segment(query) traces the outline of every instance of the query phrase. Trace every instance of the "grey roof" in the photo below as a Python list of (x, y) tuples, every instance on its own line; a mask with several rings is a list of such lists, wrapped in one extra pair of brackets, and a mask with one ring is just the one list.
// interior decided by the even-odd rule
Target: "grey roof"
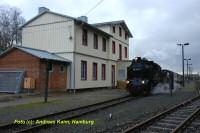
[(10, 51), (15, 48), (19, 49), (25, 52), (37, 57), (41, 59), (51, 60), (55, 61), (64, 62), (70, 63), (71, 61), (65, 58), (61, 57), (57, 55), (44, 50), (41, 50), (27, 47), (16, 45), (12, 47), (1, 54), (0, 56), (2, 56), (6, 54)]
[(72, 19), (73, 20), (78, 24), (83, 25), (81, 26), (86, 26), (92, 29), (93, 30), (94, 30), (104, 35), (110, 37), (108, 36), (113, 36), (99, 29), (94, 26), (83, 21), (79, 19), (69, 16), (54, 12), (50, 11), (44, 11), (44, 12), (37, 15), (28, 21), (20, 27), (20, 29), (24, 27), (39, 17), (46, 13), (49, 13), (63, 17)]
[(127, 31), (130, 37), (133, 37), (129, 29), (124, 20), (120, 20), (116, 21), (112, 21), (108, 22), (97, 23), (91, 24), (94, 26), (99, 27), (97, 26), (111, 25), (121, 24), (123, 28)]

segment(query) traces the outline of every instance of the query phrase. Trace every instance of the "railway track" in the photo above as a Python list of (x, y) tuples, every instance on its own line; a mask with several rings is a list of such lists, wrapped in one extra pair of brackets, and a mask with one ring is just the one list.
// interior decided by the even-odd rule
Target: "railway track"
[[(50, 114), (43, 116), (27, 120), (25, 120), (26, 122), (29, 121), (46, 120), (69, 120), (75, 118), (77, 118), (83, 115), (96, 111), (106, 108), (114, 106), (122, 103), (127, 102), (135, 98), (131, 97), (132, 96), (124, 96), (126, 97), (122, 97), (106, 101), (94, 104), (81, 107), (80, 107), (73, 109), (59, 112)], [(43, 128), (46, 128), (52, 126), (51, 124), (19, 124), (9, 123), (11, 124), (1, 125), (0, 128), (0, 132), (4, 133), (22, 133), (33, 132)]]
[(133, 133), (131, 132), (138, 133), (174, 133), (194, 131), (199, 130), (200, 133), (200, 96), (198, 96), (194, 98), (186, 101), (167, 110), (157, 115), (132, 127), (130, 127), (124, 131), (122, 132), (125, 133)]
[(185, 129), (184, 133), (189, 133), (187, 132), (191, 133), (195, 133), (200, 132), (200, 114), (199, 117), (198, 115), (196, 119), (193, 120), (195, 121), (192, 121), (190, 125)]

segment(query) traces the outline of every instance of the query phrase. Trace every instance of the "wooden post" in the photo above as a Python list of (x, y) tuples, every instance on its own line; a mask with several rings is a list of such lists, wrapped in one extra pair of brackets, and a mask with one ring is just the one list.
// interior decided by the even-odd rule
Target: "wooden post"
[(48, 94), (49, 80), (49, 66), (50, 64), (48, 60), (47, 59), (46, 68), (46, 83), (44, 84), (46, 84), (44, 98), (44, 102), (47, 103), (48, 98)]

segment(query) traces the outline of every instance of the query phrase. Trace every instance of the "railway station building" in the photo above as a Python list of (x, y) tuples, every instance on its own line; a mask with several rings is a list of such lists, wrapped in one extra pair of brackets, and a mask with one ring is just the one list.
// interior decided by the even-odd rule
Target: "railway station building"
[(126, 24), (124, 20), (107, 22), (93, 24), (89, 24), (86, 16), (83, 16), (76, 18), (50, 11), (50, 10), (44, 7), (39, 7), (39, 13), (35, 17), (28, 21), (21, 27), (22, 31), (22, 46), (37, 49), (44, 50), (66, 59), (71, 62), (69, 67), (67, 67), (69, 73), (67, 75), (67, 89), (78, 89), (108, 87), (116, 86), (117, 80), (120, 79), (126, 79), (126, 71), (127, 65), (121, 65), (121, 63), (126, 62), (125, 64), (130, 64), (129, 55), (129, 40), (132, 36), (132, 35)]

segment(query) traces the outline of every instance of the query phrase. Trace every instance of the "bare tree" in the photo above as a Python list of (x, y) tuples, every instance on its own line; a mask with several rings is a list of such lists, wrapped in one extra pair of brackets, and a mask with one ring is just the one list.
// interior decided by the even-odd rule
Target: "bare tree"
[(0, 49), (3, 50), (4, 50), (10, 47), (15, 44), (19, 44), (17, 43), (21, 42), (21, 31), (19, 29), (20, 26), (25, 23), (25, 19), (21, 16), (21, 11), (17, 8), (16, 7), (0, 6)]

